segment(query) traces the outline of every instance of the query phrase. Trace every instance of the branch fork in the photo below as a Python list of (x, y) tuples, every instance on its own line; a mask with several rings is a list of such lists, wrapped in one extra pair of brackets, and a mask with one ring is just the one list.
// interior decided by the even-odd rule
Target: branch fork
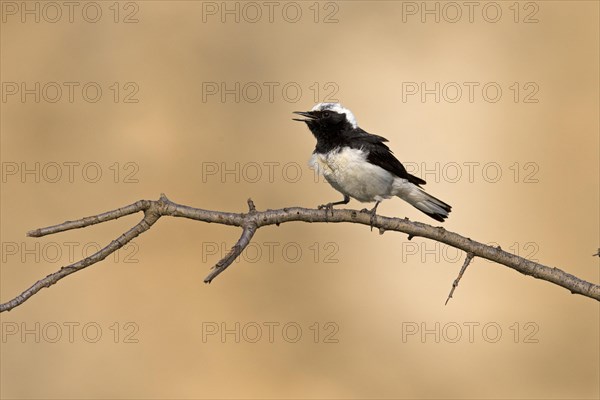
[(436, 227), (404, 218), (392, 218), (379, 215), (372, 219), (370, 214), (348, 209), (319, 210), (296, 207), (262, 211), (257, 211), (252, 199), (248, 199), (248, 213), (234, 213), (207, 210), (174, 203), (162, 193), (158, 200), (140, 200), (127, 206), (103, 213), (56, 225), (29, 231), (27, 235), (31, 237), (39, 237), (82, 228), (116, 219), (139, 212), (143, 212), (143, 219), (106, 246), (90, 256), (66, 266), (38, 281), (16, 297), (0, 305), (0, 312), (8, 311), (22, 304), (42, 289), (50, 286), (69, 275), (101, 261), (136, 237), (148, 230), (163, 216), (186, 218), (199, 221), (241, 227), (242, 231), (240, 238), (224, 258), (218, 261), (204, 281), (209, 283), (229, 267), (248, 245), (256, 232), (260, 227), (295, 221), (314, 223), (326, 222), (331, 223), (355, 223), (377, 228), (381, 235), (386, 231), (395, 231), (407, 234), (409, 240), (420, 237), (437, 241), (467, 252), (467, 256), (459, 274), (454, 282), (446, 303), (452, 296), (467, 267), (474, 257), (484, 258), (513, 269), (519, 272), (554, 284), (567, 289), (574, 294), (579, 294), (600, 301), (600, 285), (588, 282), (565, 272), (561, 269), (549, 267), (506, 252), (499, 247), (488, 246), (440, 227)]

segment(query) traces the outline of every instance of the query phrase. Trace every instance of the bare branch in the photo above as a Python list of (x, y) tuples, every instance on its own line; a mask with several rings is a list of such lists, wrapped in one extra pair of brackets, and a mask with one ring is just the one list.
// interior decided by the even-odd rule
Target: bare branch
[(257, 229), (257, 225), (251, 223), (244, 227), (241, 237), (224, 258), (219, 261), (213, 268), (213, 271), (205, 278), (204, 283), (211, 283), (211, 281), (228, 267), (242, 252), (248, 245), (253, 236)]
[[(243, 229), (242, 235), (235, 245), (230, 250), (226, 256), (222, 259), (213, 267), (213, 271), (205, 278), (204, 282), (209, 283), (235, 261), (243, 251), (249, 244), (257, 229), (255, 222), (249, 222)], [(253, 201), (249, 198), (247, 201), (249, 209), (249, 214), (256, 214), (256, 208)]]
[(451, 290), (445, 303), (445, 305), (447, 305), (449, 301), (453, 296), (453, 294), (455, 290), (459, 283), (459, 282), (463, 275), (466, 270), (466, 269), (474, 257), (473, 253), (467, 253), (467, 255), (464, 263), (457, 277), (453, 282)]
[(120, 218), (120, 217), (132, 214), (149, 208), (152, 202), (145, 200), (141, 200), (128, 206), (104, 213), (94, 216), (87, 217), (74, 221), (67, 221), (61, 224), (34, 230), (27, 232), (27, 236), (32, 237), (40, 237), (51, 234), (62, 232), (69, 230), (83, 228), (92, 225)]
[[(136, 237), (150, 228), (161, 216), (159, 212), (153, 212), (152, 208), (156, 207), (156, 203), (152, 203), (145, 211), (144, 217), (140, 222), (99, 251), (88, 257), (64, 267), (40, 280), (15, 298), (6, 303), (0, 304), (0, 312), (9, 311), (13, 308), (21, 304), (40, 290), (45, 287), (49, 287), (68, 275), (83, 269), (102, 260), (122, 247)], [(104, 221), (99, 221), (101, 216), (105, 216), (111, 213), (105, 213), (94, 217), (89, 217), (76, 221), (68, 221), (60, 225), (53, 226), (36, 230), (33, 235), (29, 231), (28, 236), (42, 236), (56, 232), (60, 232), (85, 226), (77, 223), (84, 220), (87, 225), (90, 225)], [(104, 220), (117, 219), (118, 215), (113, 218), (108, 218)], [(125, 210), (127, 207), (114, 211)]]
[(402, 218), (394, 218), (379, 216), (372, 222), (370, 214), (348, 209), (317, 210), (296, 207), (262, 211), (257, 211), (252, 200), (248, 200), (249, 213), (231, 213), (195, 208), (174, 203), (162, 195), (159, 200), (142, 200), (122, 208), (74, 221), (67, 221), (62, 224), (38, 229), (28, 232), (29, 236), (37, 237), (85, 227), (142, 211), (145, 215), (139, 223), (102, 249), (91, 256), (66, 266), (42, 279), (13, 299), (0, 305), (0, 312), (8, 311), (20, 305), (44, 287), (49, 287), (71, 273), (81, 270), (102, 260), (148, 229), (162, 216), (180, 217), (200, 221), (241, 227), (243, 231), (239, 240), (227, 255), (215, 265), (214, 269), (205, 281), (209, 282), (229, 266), (249, 243), (257, 229), (266, 226), (295, 221), (314, 223), (326, 222), (333, 223), (355, 223), (379, 228), (379, 232), (391, 231), (404, 232), (409, 238), (422, 237), (437, 241), (467, 252), (467, 258), (455, 285), (470, 261), (469, 256), (484, 258), (506, 266), (526, 275), (550, 282), (567, 289), (575, 294), (580, 294), (600, 301), (600, 286), (576, 277), (561, 270), (543, 265), (506, 252), (501, 249), (483, 244), (444, 229)]

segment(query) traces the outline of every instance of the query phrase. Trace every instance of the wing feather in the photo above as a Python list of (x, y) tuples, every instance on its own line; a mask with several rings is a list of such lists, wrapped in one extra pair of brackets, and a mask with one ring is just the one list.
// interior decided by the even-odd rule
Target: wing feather
[(425, 185), (426, 181), (407, 172), (406, 168), (402, 164), (393, 154), (389, 147), (384, 143), (389, 141), (381, 136), (370, 134), (359, 128), (352, 132), (348, 139), (350, 147), (355, 148), (361, 148), (368, 151), (367, 159), (370, 163), (374, 164), (399, 177), (405, 179), (414, 184), (419, 185)]

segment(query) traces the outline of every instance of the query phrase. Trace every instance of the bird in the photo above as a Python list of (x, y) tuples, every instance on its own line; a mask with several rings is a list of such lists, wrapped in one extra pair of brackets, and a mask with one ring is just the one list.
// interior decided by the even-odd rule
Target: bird
[(430, 217), (443, 223), (451, 211), (450, 205), (427, 193), (421, 187), (426, 181), (409, 173), (385, 143), (389, 141), (384, 137), (368, 133), (359, 127), (353, 113), (339, 103), (318, 103), (309, 112), (298, 111), (292, 112), (305, 118), (293, 118), (293, 120), (305, 123), (316, 139), (316, 146), (308, 164), (325, 178), (330, 185), (343, 195), (343, 200), (320, 205), (319, 209), (333, 210), (333, 206), (349, 204), (350, 198), (363, 202), (377, 202), (371, 210), (362, 210), (371, 214), (371, 229), (375, 218), (377, 208), (381, 201), (394, 197), (399, 197)]

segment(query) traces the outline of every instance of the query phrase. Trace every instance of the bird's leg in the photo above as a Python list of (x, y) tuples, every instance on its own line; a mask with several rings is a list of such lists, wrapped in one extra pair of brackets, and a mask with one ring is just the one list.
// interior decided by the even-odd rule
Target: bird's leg
[(327, 213), (327, 211), (331, 211), (331, 212), (333, 216), (333, 206), (336, 205), (348, 204), (350, 200), (350, 198), (348, 195), (344, 195), (344, 199), (340, 201), (336, 202), (332, 202), (318, 206), (318, 209), (325, 209)]
[(376, 211), (376, 210), (381, 201), (377, 201), (374, 207), (370, 211), (365, 208), (366, 209), (361, 210), (361, 212), (369, 213), (370, 215), (370, 224), (371, 230), (372, 232), (374, 221), (375, 223)]

